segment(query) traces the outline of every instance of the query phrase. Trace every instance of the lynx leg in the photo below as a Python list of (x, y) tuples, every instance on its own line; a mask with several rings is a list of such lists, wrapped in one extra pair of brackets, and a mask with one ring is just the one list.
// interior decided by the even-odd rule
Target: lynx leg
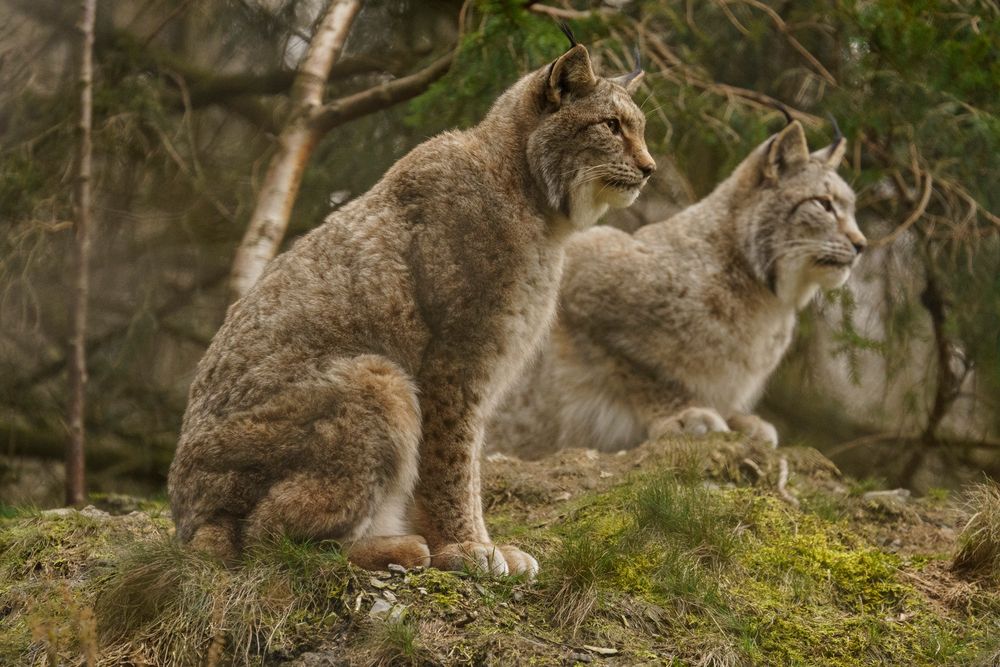
[[(179, 455), (171, 472), (171, 497), (178, 521), (178, 536), (183, 541), (226, 558), (257, 541), (278, 535), (352, 542), (371, 536), (376, 529), (397, 528), (416, 481), (420, 426), (420, 414), (415, 391), (406, 374), (393, 363), (374, 354), (336, 361), (303, 382), (287, 386), (266, 403), (196, 434)], [(215, 520), (217, 516), (232, 517), (233, 526), (229, 531)]]
[[(492, 574), (516, 574), (528, 572), (534, 559), (516, 557), (509, 564), (502, 547), (492, 543), (484, 522), (481, 504), (480, 459), (483, 434), (483, 418), (475, 401), (480, 397), (478, 388), (456, 384), (453, 368), (460, 365), (460, 361), (441, 356), (425, 364), (421, 378), (423, 417), (423, 442), (420, 460), (420, 479), (415, 491), (415, 507), (414, 518), (418, 531), (426, 537), (430, 549), (432, 566), (443, 569), (456, 570), (469, 568)], [(518, 550), (510, 548), (512, 554), (523, 554)]]
[(300, 444), (302, 460), (295, 470), (273, 485), (247, 518), (246, 539), (250, 541), (274, 534), (284, 534), (301, 538), (334, 539), (351, 542), (371, 536), (373, 529), (400, 525), (399, 517), (386, 515), (402, 514), (416, 480), (420, 427), (420, 418), (414, 389), (404, 374), (395, 364), (376, 356), (362, 356), (348, 362), (341, 362), (334, 371), (333, 386), (339, 398), (335, 405), (322, 406)]
[(750, 414), (737, 414), (727, 419), (728, 426), (733, 430), (738, 431), (747, 435), (751, 438), (769, 444), (774, 447), (777, 447), (779, 441), (777, 432), (774, 426), (756, 415)]

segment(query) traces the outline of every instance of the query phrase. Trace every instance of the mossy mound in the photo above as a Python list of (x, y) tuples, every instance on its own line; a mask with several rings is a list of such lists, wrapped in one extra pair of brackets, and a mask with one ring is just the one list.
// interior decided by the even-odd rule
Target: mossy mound
[[(1000, 594), (986, 585), (957, 579), (943, 566), (961, 518), (943, 499), (907, 500), (906, 511), (886, 516), (813, 451), (793, 448), (772, 451), (728, 437), (705, 441), (662, 441), (616, 457), (574, 450), (537, 464), (496, 457), (487, 464), (485, 497), (496, 540), (516, 542), (539, 557), (543, 570), (537, 582), (425, 570), (366, 573), (345, 562), (334, 543), (304, 544), (282, 541), (255, 549), (242, 566), (230, 569), (173, 545), (167, 512), (154, 506), (119, 517), (95, 510), (16, 514), (0, 522), (0, 664), (287, 664), (560, 664), (605, 661), (621, 664), (736, 665), (987, 665), (1000, 654)], [(788, 487), (778, 490), (782, 458), (792, 471)], [(885, 530), (902, 538), (883, 544)]]

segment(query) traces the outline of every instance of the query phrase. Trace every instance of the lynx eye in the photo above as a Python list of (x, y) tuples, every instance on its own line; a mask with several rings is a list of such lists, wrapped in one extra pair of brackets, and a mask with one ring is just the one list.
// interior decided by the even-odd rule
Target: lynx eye
[(826, 211), (830, 213), (834, 213), (835, 211), (834, 206), (832, 200), (825, 198), (817, 198), (816, 200), (822, 207)]
[(605, 121), (605, 123), (612, 133), (616, 135), (621, 135), (621, 124), (617, 119), (613, 118)]

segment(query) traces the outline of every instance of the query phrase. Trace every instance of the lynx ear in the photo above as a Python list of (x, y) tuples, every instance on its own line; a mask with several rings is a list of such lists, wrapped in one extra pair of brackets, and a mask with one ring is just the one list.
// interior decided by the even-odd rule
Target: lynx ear
[(545, 88), (546, 99), (556, 108), (560, 106), (566, 94), (581, 96), (588, 95), (596, 86), (597, 80), (592, 68), (589, 54), (584, 46), (577, 44), (550, 65)]
[(828, 114), (828, 117), (834, 130), (834, 142), (829, 146), (813, 153), (811, 157), (819, 161), (823, 162), (825, 166), (831, 169), (837, 169), (839, 166), (846, 152), (846, 141), (842, 133), (836, 120), (832, 114)]
[(819, 150), (812, 153), (811, 157), (816, 160), (821, 161), (827, 167), (834, 170), (839, 167), (846, 153), (847, 143), (846, 139), (841, 137), (825, 148)]
[(768, 180), (776, 180), (780, 175), (796, 168), (806, 163), (810, 157), (804, 131), (799, 121), (793, 121), (772, 138), (767, 147), (763, 169), (763, 177)]
[(644, 76), (644, 72), (641, 65), (640, 53), (637, 46), (634, 51), (635, 68), (631, 72), (608, 80), (625, 88), (630, 95), (634, 94), (638, 88)]

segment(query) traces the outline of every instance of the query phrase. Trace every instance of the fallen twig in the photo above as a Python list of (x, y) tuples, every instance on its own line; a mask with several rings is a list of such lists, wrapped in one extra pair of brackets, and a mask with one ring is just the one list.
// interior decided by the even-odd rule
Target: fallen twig
[(800, 506), (799, 500), (790, 493), (786, 487), (789, 475), (789, 467), (787, 458), (782, 457), (779, 462), (779, 476), (777, 486), (777, 490), (782, 499), (797, 508)]

